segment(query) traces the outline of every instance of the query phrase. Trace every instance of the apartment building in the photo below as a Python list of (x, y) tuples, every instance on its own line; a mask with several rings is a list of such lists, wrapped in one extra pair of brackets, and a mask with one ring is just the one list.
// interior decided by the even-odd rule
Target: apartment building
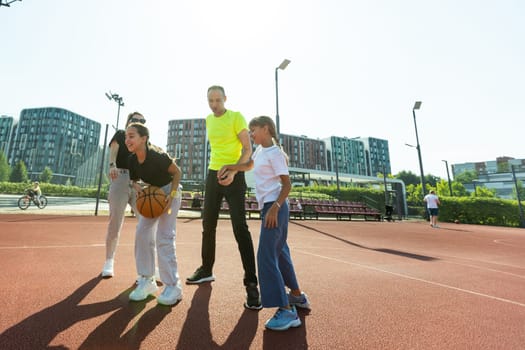
[(75, 184), (77, 179), (79, 169), (84, 169), (82, 177), (96, 179), (97, 166), (101, 150), (99, 146), (101, 125), (97, 122), (75, 113), (58, 107), (46, 107), (25, 109), (21, 111), (19, 121), (12, 126), (12, 137), (9, 144), (8, 161), (12, 167), (18, 162), (23, 161), (26, 165), (30, 179), (36, 180), (45, 167), (49, 167), (53, 173), (53, 183), (62, 184), (68, 183)]
[(496, 192), (496, 196), (500, 198), (511, 199), (515, 199), (515, 191), (517, 182), (525, 183), (525, 159), (516, 159), (512, 157), (503, 156), (492, 160), (477, 162), (458, 163), (451, 165), (453, 176), (454, 177), (466, 171), (474, 171), (477, 175), (477, 179), (471, 183), (464, 184), (466, 189), (470, 192), (474, 192), (476, 187), (481, 186), (492, 189)]
[(3, 114), (0, 118), (0, 151), (2, 151), (7, 158), (9, 151), (9, 147), (11, 140), (14, 122), (14, 118)]

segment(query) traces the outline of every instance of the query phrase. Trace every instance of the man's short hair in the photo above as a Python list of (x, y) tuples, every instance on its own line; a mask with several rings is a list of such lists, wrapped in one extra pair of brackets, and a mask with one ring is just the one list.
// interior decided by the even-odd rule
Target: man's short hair
[(225, 91), (223, 87), (218, 85), (214, 85), (210, 87), (209, 87), (207, 91), (208, 95), (210, 92), (210, 91), (217, 90), (221, 91), (221, 93), (222, 93), (224, 97), (225, 95)]

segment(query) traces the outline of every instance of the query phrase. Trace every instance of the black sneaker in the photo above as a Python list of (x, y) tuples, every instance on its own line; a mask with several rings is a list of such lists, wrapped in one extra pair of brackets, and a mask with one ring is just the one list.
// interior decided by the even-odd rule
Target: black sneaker
[(246, 287), (247, 296), (247, 300), (244, 304), (245, 308), (256, 310), (258, 310), (262, 309), (262, 305), (261, 302), (258, 288), (256, 283), (249, 283)]
[(189, 284), (198, 284), (206, 282), (210, 282), (215, 280), (215, 278), (210, 272), (206, 272), (202, 267), (199, 267), (191, 276), (186, 279), (186, 283)]

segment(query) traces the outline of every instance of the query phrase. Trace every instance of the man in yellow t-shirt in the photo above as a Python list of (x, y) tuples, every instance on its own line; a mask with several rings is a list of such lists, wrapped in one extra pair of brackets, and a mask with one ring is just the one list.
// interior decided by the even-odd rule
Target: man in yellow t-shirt
[(206, 181), (203, 214), (203, 227), (201, 253), (202, 259), (202, 265), (185, 281), (189, 284), (196, 284), (214, 281), (215, 277), (212, 273), (215, 260), (216, 240), (216, 230), (221, 204), (224, 197), (227, 201), (235, 238), (238, 244), (244, 271), (244, 277), (243, 281), (246, 288), (247, 298), (244, 307), (257, 310), (262, 308), (257, 281), (253, 243), (246, 221), (245, 204), (246, 184), (244, 172), (229, 171), (222, 178), (218, 178), (218, 172), (224, 164), (246, 163), (251, 157), (252, 149), (246, 121), (241, 113), (227, 110), (224, 105), (226, 98), (224, 90), (221, 86), (211, 86), (207, 93), (209, 106), (213, 113), (206, 117), (206, 127), (211, 148), (210, 162)]

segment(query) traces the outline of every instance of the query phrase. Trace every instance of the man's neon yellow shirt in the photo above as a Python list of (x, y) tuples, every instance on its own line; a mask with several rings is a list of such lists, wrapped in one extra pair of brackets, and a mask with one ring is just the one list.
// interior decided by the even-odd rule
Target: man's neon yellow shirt
[(242, 144), (237, 136), (243, 129), (248, 129), (246, 120), (240, 112), (227, 110), (222, 116), (217, 117), (213, 114), (208, 115), (206, 119), (206, 126), (208, 137), (211, 147), (211, 152), (209, 170), (219, 170), (223, 165), (230, 164), (236, 164), (240, 158), (242, 151)]

